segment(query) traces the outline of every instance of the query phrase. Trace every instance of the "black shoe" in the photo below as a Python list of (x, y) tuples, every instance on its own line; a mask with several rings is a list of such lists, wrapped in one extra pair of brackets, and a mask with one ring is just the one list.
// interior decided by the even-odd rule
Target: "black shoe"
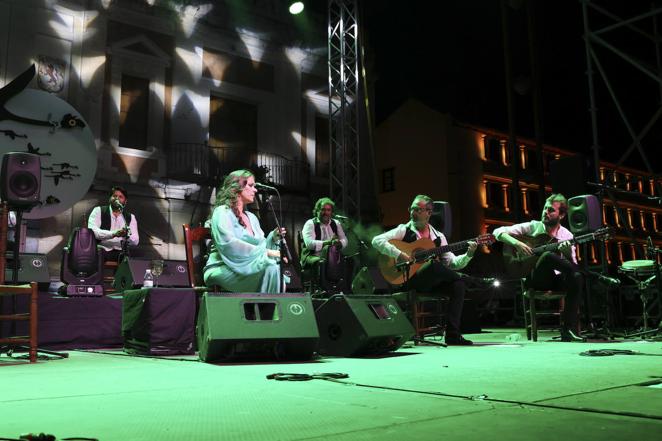
[(466, 339), (461, 335), (446, 335), (445, 339), (445, 343), (450, 346), (468, 346), (473, 345), (473, 341)]
[(621, 283), (619, 279), (610, 277), (609, 276), (599, 275), (597, 280), (607, 288), (609, 289), (613, 289), (619, 287)]
[(566, 342), (583, 342), (587, 341), (584, 338), (577, 335), (572, 331), (570, 330), (565, 329), (561, 330), (561, 341)]

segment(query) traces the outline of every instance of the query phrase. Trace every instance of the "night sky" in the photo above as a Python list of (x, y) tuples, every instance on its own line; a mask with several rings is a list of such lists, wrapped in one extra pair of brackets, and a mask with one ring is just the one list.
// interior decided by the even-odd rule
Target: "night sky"
[[(450, 114), (461, 121), (508, 131), (503, 46), (500, 0), (411, 0), (406, 2), (368, 0), (363, 3), (368, 57), (374, 63), (376, 120), (378, 124), (410, 97), (416, 98), (431, 107)], [(583, 40), (583, 17), (580, 1), (565, 0), (550, 2), (534, 1), (537, 34), (536, 53), (540, 61), (543, 126), (544, 142), (592, 157), (592, 144), (585, 48)], [(652, 82), (601, 49), (599, 54), (636, 132), (642, 128), (659, 104)], [(518, 135), (533, 138), (532, 97), (525, 18), (526, 7), (522, 6), (511, 15), (512, 50), (514, 62), (516, 127)], [(621, 158), (631, 141), (602, 81), (596, 77), (598, 104), (600, 158), (614, 162)], [(655, 172), (660, 172), (661, 161), (654, 158), (658, 138), (662, 141), (662, 131), (656, 128), (644, 140), (644, 149)], [(624, 31), (609, 36), (616, 46), (628, 50), (646, 46)], [(636, 151), (624, 164), (644, 169), (641, 157)], [(652, 52), (641, 52), (641, 56), (651, 58)], [(608, 22), (593, 18), (594, 25)], [(625, 16), (633, 11), (614, 11)], [(512, 0), (515, 5), (523, 2)]]

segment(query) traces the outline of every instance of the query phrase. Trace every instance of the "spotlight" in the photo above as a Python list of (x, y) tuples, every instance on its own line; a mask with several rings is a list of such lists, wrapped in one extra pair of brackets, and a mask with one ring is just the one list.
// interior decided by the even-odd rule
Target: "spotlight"
[(494, 279), (493, 283), (493, 287), (499, 287), (501, 284), (499, 280), (498, 279)]
[(296, 15), (302, 12), (304, 8), (304, 3), (300, 1), (296, 1), (291, 3), (289, 7), (289, 11), (292, 15)]

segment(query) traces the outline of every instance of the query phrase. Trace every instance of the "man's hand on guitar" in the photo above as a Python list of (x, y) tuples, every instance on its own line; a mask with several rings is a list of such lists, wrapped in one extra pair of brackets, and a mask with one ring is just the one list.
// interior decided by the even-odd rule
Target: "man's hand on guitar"
[(562, 253), (565, 253), (569, 251), (572, 246), (572, 242), (568, 240), (567, 240), (559, 243), (558, 247), (558, 251)]
[(468, 248), (466, 253), (469, 258), (473, 257), (477, 248), (477, 242), (473, 241), (469, 241), (467, 242)]
[(520, 241), (516, 241), (518, 242), (512, 246), (518, 251), (518, 253), (524, 256), (529, 256), (533, 255), (533, 252), (531, 247), (524, 243)]
[(412, 260), (412, 259), (407, 253), (403, 252), (401, 252), (397, 259), (397, 263), (411, 262)]

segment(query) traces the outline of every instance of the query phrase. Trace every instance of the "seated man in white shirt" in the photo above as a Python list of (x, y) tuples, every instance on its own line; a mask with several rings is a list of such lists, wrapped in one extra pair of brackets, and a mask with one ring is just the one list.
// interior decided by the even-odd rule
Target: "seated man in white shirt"
[[(472, 345), (472, 341), (464, 338), (461, 334), (460, 325), (466, 287), (462, 276), (457, 271), (466, 267), (474, 256), (478, 245), (475, 241), (469, 241), (467, 252), (458, 256), (449, 251), (444, 253), (437, 259), (427, 261), (405, 284), (404, 289), (413, 289), (423, 292), (441, 293), (442, 289), (446, 291), (449, 299), (445, 337), (446, 344), (463, 346)], [(446, 237), (432, 226), (429, 222), (433, 209), (433, 200), (427, 195), (417, 195), (412, 202), (409, 209), (410, 215), (410, 221), (373, 238), (372, 245), (380, 253), (403, 262), (412, 262), (412, 257), (389, 242), (393, 239), (409, 243), (425, 238), (432, 240), (437, 248), (448, 244)]]
[[(561, 337), (563, 341), (579, 341), (579, 303), (583, 291), (584, 279), (577, 265), (576, 250), (572, 244), (573, 234), (560, 223), (567, 215), (567, 199), (561, 194), (553, 194), (547, 198), (541, 215), (541, 219), (495, 229), (493, 233), (496, 239), (512, 247), (524, 259), (531, 262), (524, 267), (532, 267), (531, 273), (520, 275), (527, 278), (527, 285), (538, 290), (566, 290), (565, 306), (563, 311)], [(558, 253), (548, 251), (539, 256), (534, 255), (532, 250), (535, 246), (534, 241), (550, 242), (555, 241), (559, 242)]]
[(125, 208), (128, 198), (127, 191), (123, 188), (115, 185), (111, 190), (111, 195), (109, 199), (109, 205), (105, 206), (98, 206), (93, 209), (88, 219), (88, 228), (92, 229), (96, 238), (99, 242), (99, 246), (105, 251), (104, 261), (112, 260), (119, 261), (123, 256), (124, 251), (126, 251), (125, 247), (138, 245), (139, 239), (137, 221), (134, 215), (128, 212)]
[[(347, 246), (348, 241), (341, 224), (332, 218), (335, 207), (335, 203), (330, 198), (324, 197), (317, 201), (313, 210), (314, 217), (305, 223), (302, 232), (304, 244), (301, 257), (301, 266), (303, 270), (311, 272), (315, 278), (319, 278), (318, 285), (324, 288), (326, 277), (341, 278), (345, 270), (344, 262), (340, 251)], [(338, 270), (336, 275), (325, 273), (330, 269)], [(333, 268), (326, 264), (333, 263)], [(332, 258), (333, 262), (327, 260)]]

